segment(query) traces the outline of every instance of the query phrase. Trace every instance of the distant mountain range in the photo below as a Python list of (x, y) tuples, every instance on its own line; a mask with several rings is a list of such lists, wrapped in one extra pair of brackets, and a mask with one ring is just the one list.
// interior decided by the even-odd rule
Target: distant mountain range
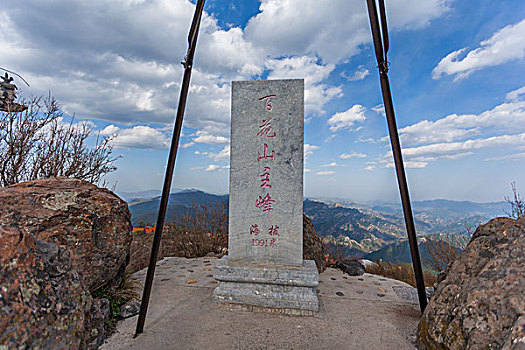
[[(197, 190), (183, 190), (176, 193), (171, 193), (168, 202), (168, 206), (166, 214), (166, 222), (172, 221), (177, 217), (179, 217), (192, 211), (194, 202), (197, 206), (213, 204), (228, 201), (228, 195), (224, 195), (220, 196), (211, 194)], [(153, 224), (156, 222), (160, 203), (160, 196), (147, 199), (136, 199), (127, 203), (132, 216), (132, 223), (134, 226), (141, 222)]]
[[(407, 243), (402, 241), (406, 238), (404, 219), (402, 215), (400, 204), (365, 205), (343, 201), (327, 200), (323, 201), (306, 199), (303, 206), (304, 213), (310, 217), (317, 232), (331, 250), (338, 250), (349, 256), (366, 257), (372, 260), (379, 258), (392, 261), (411, 261)], [(504, 215), (508, 205), (506, 202), (480, 203), (465, 201), (431, 200), (412, 202), (417, 234), (421, 236), (435, 233), (462, 234), (474, 231), (478, 224), (484, 223), (496, 216)], [(216, 195), (197, 190), (184, 190), (170, 194), (166, 220), (171, 221), (177, 217), (192, 211), (193, 204), (200, 205), (228, 202), (228, 195)], [(135, 193), (132, 200), (127, 203), (132, 214), (132, 222), (135, 226), (140, 222), (155, 224), (161, 197), (141, 198)]]

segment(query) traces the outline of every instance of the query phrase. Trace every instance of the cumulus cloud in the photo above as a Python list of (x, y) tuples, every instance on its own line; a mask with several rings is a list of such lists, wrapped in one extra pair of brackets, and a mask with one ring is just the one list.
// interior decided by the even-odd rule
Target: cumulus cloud
[[(170, 144), (168, 136), (158, 129), (146, 126), (136, 126), (129, 129), (119, 129), (114, 140), (113, 138), (112, 145), (116, 148), (128, 148), (151, 149), (168, 149)], [(105, 130), (112, 126), (108, 126)]]
[(217, 153), (211, 153), (209, 154), (210, 158), (213, 158), (216, 162), (221, 161), (228, 160), (230, 156), (230, 147), (231, 146), (227, 145), (219, 152)]
[(525, 86), (524, 86), (520, 88), (512, 91), (510, 92), (506, 95), (506, 99), (509, 100), (513, 101), (514, 100), (518, 100), (521, 96), (525, 94)]
[(200, 130), (196, 132), (196, 136), (193, 140), (193, 142), (199, 143), (212, 144), (218, 144), (229, 143), (229, 139), (227, 137), (221, 136), (211, 135), (207, 132), (202, 130)]
[(432, 75), (434, 79), (438, 79), (445, 75), (455, 75), (455, 79), (460, 79), (465, 77), (477, 70), (490, 66), (494, 66), (502, 64), (525, 57), (525, 19), (514, 25), (509, 25), (499, 30), (489, 39), (481, 42), (479, 47), (470, 51), (464, 56), (461, 56), (466, 52), (466, 48), (461, 49), (453, 52), (444, 57), (434, 69)]
[(183, 148), (188, 148), (193, 146), (196, 144), (193, 142), (189, 142), (182, 145)]
[(359, 153), (353, 152), (346, 154), (342, 154), (338, 157), (342, 159), (359, 158), (366, 158), (366, 154)]
[(320, 148), (319, 146), (314, 145), (304, 144), (304, 157), (306, 158), (308, 156), (312, 155), (314, 151)]
[(356, 104), (346, 111), (344, 112), (337, 113), (331, 117), (328, 121), (328, 125), (330, 125), (330, 129), (334, 132), (344, 128), (349, 129), (353, 127), (355, 123), (364, 121), (366, 118), (364, 114), (366, 108), (358, 104)]
[(403, 154), (410, 157), (429, 155), (452, 154), (484, 148), (508, 146), (518, 146), (525, 143), (525, 133), (522, 133), (514, 135), (504, 135), (485, 138), (475, 139), (459, 142), (439, 143), (417, 147), (407, 148), (403, 149)]
[(207, 172), (214, 171), (220, 169), (220, 166), (215, 164), (211, 164), (204, 170)]
[(229, 169), (229, 165), (223, 166), (222, 166), (215, 164), (210, 164), (205, 169), (206, 172), (219, 171), (217, 170)]
[(383, 116), (386, 116), (386, 111), (385, 113), (384, 105), (382, 104), (380, 104), (372, 108), (372, 110), (379, 114)]
[[(366, 5), (364, 1), (354, 0), (333, 0), (329, 1), (307, 0), (261, 0), (260, 13), (250, 20), (245, 31), (245, 35), (248, 40), (264, 48), (273, 56), (285, 56), (308, 55), (321, 57), (323, 62), (334, 63), (358, 53), (361, 49), (362, 44), (370, 42), (369, 26)], [(448, 10), (447, 0), (400, 0), (389, 4), (388, 12), (390, 28), (394, 30), (402, 28), (415, 28), (427, 25), (431, 20), (438, 17)]]
[(349, 81), (356, 81), (363, 80), (364, 78), (370, 74), (369, 70), (364, 67), (364, 65), (360, 65), (357, 71), (350, 75), (349, 75), (344, 72), (340, 75)]
[(321, 64), (316, 57), (306, 56), (297, 56), (281, 59), (269, 59), (266, 63), (266, 68), (270, 70), (268, 79), (290, 79), (294, 78), (301, 79), (305, 79), (305, 111), (308, 113), (313, 112), (320, 113), (324, 113), (323, 106), (333, 98), (342, 96), (342, 91), (341, 87), (330, 86), (319, 82), (323, 82), (335, 68), (335, 64)]
[[(137, 125), (145, 122), (171, 126), (175, 117), (183, 69), (179, 63), (186, 53), (188, 32), (195, 6), (190, 0), (115, 1), (97, 0), (57, 0), (50, 2), (29, 0), (7, 2), (0, 11), (0, 42), (3, 65), (21, 73), (30, 82), (32, 95), (46, 94), (50, 90), (61, 103), (65, 112), (84, 118), (95, 118), (115, 124)], [(203, 142), (226, 143), (229, 134), (230, 80), (261, 78), (267, 72), (269, 77), (306, 75), (305, 106), (307, 113), (323, 113), (325, 104), (342, 94), (342, 87), (327, 85), (326, 80), (337, 64), (358, 53), (370, 40), (365, 2), (357, 0), (337, 0), (326, 2), (311, 0), (262, 0), (258, 14), (251, 19), (244, 29), (237, 26), (222, 30), (215, 18), (204, 11), (185, 117), (185, 126), (208, 133), (196, 137)], [(399, 0), (389, 6), (389, 21), (393, 30), (423, 26), (447, 10), (446, 0)]]
[(324, 163), (323, 167), (333, 167), (337, 166), (337, 163), (335, 162), (331, 162), (333, 163), (325, 164)]
[(507, 99), (510, 94), (513, 101), (505, 103), (499, 105), (490, 110), (485, 111), (478, 115), (471, 114), (461, 115), (453, 114), (437, 120), (433, 121), (424, 120), (417, 123), (400, 129), (401, 138), (404, 143), (409, 145), (442, 142), (450, 142), (489, 133), (498, 132), (525, 132), (525, 101), (517, 101), (519, 89), (508, 94)]
[(335, 171), (320, 171), (315, 173), (317, 174), (315, 175), (331, 175), (335, 174)]

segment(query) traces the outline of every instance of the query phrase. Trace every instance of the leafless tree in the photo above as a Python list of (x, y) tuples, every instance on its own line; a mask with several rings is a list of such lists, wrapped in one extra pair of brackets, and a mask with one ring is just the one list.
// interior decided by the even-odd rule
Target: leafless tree
[(458, 257), (462, 250), (464, 250), (470, 239), (472, 226), (467, 224), (466, 229), (467, 231), (465, 235), (461, 234), (434, 234), (428, 237), (426, 243), (428, 255), (425, 259), (425, 264), (434, 271), (439, 272), (444, 269)]
[(111, 138), (95, 135), (93, 127), (86, 123), (75, 124), (73, 120), (68, 124), (64, 124), (60, 105), (52, 96), (45, 98), (37, 97), (21, 102), (29, 107), (25, 111), (17, 112), (0, 112), (0, 186), (7, 186), (17, 183), (42, 178), (61, 176), (78, 178), (94, 183), (100, 183), (106, 174), (115, 170), (114, 161), (118, 158), (112, 156)]
[(512, 182), (511, 185), (513, 195), (512, 199), (506, 196), (504, 197), (505, 201), (509, 203), (511, 206), (511, 211), (506, 213), (508, 216), (515, 219), (518, 219), (525, 216), (525, 203), (517, 191), (515, 182)]

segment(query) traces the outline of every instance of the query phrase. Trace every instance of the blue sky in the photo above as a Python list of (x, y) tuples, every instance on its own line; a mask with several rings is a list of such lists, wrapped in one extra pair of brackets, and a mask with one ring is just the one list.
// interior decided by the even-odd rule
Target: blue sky
[[(215, 193), (228, 193), (230, 90), (232, 80), (305, 78), (305, 196), (344, 198), (357, 201), (398, 201), (399, 197), (380, 92), (378, 76), (364, 0), (291, 0), (231, 1), (208, 0), (205, 6), (173, 188), (196, 188)], [(412, 200), (441, 198), (458, 200), (497, 201), (510, 194), (510, 182), (515, 181), (519, 190), (525, 191), (525, 5), (521, 0), (484, 1), (420, 0), (386, 0), (390, 33), (390, 79)], [(119, 193), (161, 188), (183, 70), (181, 63), (186, 51), (186, 39), (195, 4), (185, 0), (95, 0), (91, 1), (57, 0), (52, 2), (6, 0), (0, 10), (0, 66), (17, 72), (30, 82), (31, 88), (18, 81), (22, 96), (46, 94), (49, 90), (61, 102), (66, 113), (92, 123), (103, 135), (114, 135), (115, 153), (123, 156), (116, 163), (118, 170), (106, 177)]]

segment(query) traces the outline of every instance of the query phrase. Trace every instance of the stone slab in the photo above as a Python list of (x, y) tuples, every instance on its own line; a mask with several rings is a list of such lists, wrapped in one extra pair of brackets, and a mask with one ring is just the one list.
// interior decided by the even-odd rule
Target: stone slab
[(314, 260), (304, 260), (301, 266), (278, 265), (272, 264), (258, 264), (231, 262), (229, 256), (225, 256), (215, 264), (213, 270), (215, 279), (222, 281), (249, 283), (255, 283), (281, 285), (307, 287), (317, 287), (319, 278), (318, 272)]
[(213, 270), (215, 279), (219, 281), (219, 284), (213, 293), (213, 300), (219, 302), (242, 304), (273, 309), (302, 310), (315, 312), (319, 310), (319, 303), (316, 291), (319, 277), (314, 261), (304, 260), (302, 266), (274, 265), (255, 264), (232, 262), (226, 256), (217, 262)]
[(230, 167), (229, 234), (229, 254), (231, 261), (270, 263), (301, 266), (303, 261), (302, 243), (303, 179), (304, 80), (237, 81), (232, 83), (231, 152)]

